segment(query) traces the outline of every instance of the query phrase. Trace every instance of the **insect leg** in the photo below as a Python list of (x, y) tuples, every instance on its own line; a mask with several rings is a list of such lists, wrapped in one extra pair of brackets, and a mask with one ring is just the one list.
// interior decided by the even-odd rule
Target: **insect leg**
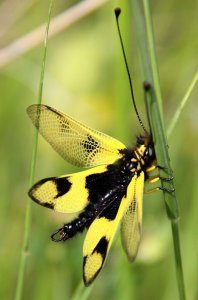
[(168, 188), (160, 187), (156, 187), (147, 191), (145, 191), (145, 194), (149, 194), (160, 190), (164, 191), (168, 193), (172, 193), (176, 190), (173, 188), (168, 189), (170, 188)]
[[(157, 176), (152, 176), (147, 179), (147, 182), (152, 183), (154, 183), (160, 180), (162, 181), (169, 182), (174, 179), (172, 178), (174, 177), (162, 177), (159, 175), (155, 175)], [(162, 190), (167, 192), (170, 193), (174, 192), (175, 190), (176, 189), (170, 188), (171, 189), (164, 187), (156, 187), (154, 188), (149, 190), (144, 193), (147, 194), (158, 191), (158, 190)]]
[(147, 179), (148, 182), (150, 183), (154, 183), (158, 181), (158, 180), (162, 180), (163, 181), (168, 182), (172, 180), (173, 180), (173, 176), (169, 177), (162, 177), (159, 175), (155, 175), (157, 176), (152, 176)]

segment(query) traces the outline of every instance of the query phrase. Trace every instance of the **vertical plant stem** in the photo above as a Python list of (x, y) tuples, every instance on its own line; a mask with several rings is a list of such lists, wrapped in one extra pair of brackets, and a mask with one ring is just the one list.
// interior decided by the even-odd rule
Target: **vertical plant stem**
[(177, 281), (180, 298), (180, 300), (185, 300), (185, 294), (183, 272), (180, 247), (179, 228), (179, 216), (178, 205), (174, 185), (172, 180), (173, 174), (170, 164), (170, 160), (167, 147), (166, 137), (163, 130), (162, 122), (157, 104), (156, 96), (153, 89), (149, 91), (150, 97), (148, 97), (148, 113), (150, 120), (152, 132), (155, 143), (155, 147), (158, 164), (164, 168), (160, 172), (160, 176), (170, 178), (170, 181), (167, 182), (162, 180), (161, 183), (164, 190), (164, 199), (166, 207), (167, 215), (171, 221), (174, 250), (176, 267)]
[[(24, 232), (23, 241), (20, 260), (19, 265), (17, 280), (17, 283), (15, 295), (15, 300), (21, 300), (22, 298), (23, 289), (25, 273), (25, 269), (27, 261), (28, 254), (30, 233), (31, 217), (32, 214), (31, 203), (32, 202), (28, 201), (27, 202), (25, 217)], [(39, 85), (38, 100), (38, 104), (41, 104), (42, 100), (43, 84), (44, 78), (45, 66), (47, 50), (47, 44), (49, 28), (51, 17), (51, 15), (53, 0), (51, 0), (49, 8), (48, 17), (44, 42), (44, 52), (42, 62), (41, 72)], [(36, 159), (37, 152), (38, 136), (38, 131), (35, 129), (33, 146), (31, 163), (30, 176), (29, 183), (30, 187), (33, 184), (35, 175)]]
[(180, 248), (180, 239), (179, 230), (178, 221), (174, 222), (174, 220), (171, 221), (173, 240), (174, 246), (175, 260), (176, 270), (178, 285), (180, 297), (181, 300), (185, 300), (186, 298), (185, 294), (184, 281), (182, 265), (181, 251)]
[[(161, 95), (157, 63), (155, 51), (154, 38), (150, 9), (148, 0), (143, 0), (143, 3), (137, 0), (132, 0), (134, 11), (134, 17), (137, 24), (142, 26), (138, 26), (137, 34), (139, 35), (139, 41), (141, 45), (140, 50), (143, 51), (142, 57), (144, 58), (143, 62), (145, 63), (144, 67), (145, 79), (152, 85), (147, 95), (147, 100), (148, 116), (155, 147), (158, 165), (164, 167), (160, 170), (160, 176), (163, 177), (170, 178), (170, 181), (161, 181), (162, 187), (164, 190), (164, 199), (168, 216), (171, 221), (173, 242), (174, 246), (175, 261), (176, 265), (177, 283), (179, 292), (180, 300), (185, 300), (185, 293), (182, 263), (180, 245), (179, 230), (178, 226), (179, 214), (175, 191), (173, 181), (171, 179), (173, 175), (170, 164), (170, 160), (167, 145), (167, 141), (164, 128), (162, 99)], [(146, 31), (146, 34), (140, 32), (140, 28)], [(142, 35), (146, 37), (145, 40), (141, 40)], [(144, 17), (143, 15), (141, 4), (143, 4)], [(145, 62), (145, 57), (149, 60)], [(145, 30), (144, 28), (145, 23)]]
[[(150, 103), (150, 117), (152, 125), (152, 131), (155, 135), (157, 147), (156, 151), (157, 159), (159, 156), (161, 165), (166, 168), (166, 172), (163, 172), (168, 174), (169, 178), (173, 177), (173, 173), (170, 164), (170, 160), (168, 151), (167, 146), (167, 141), (164, 129), (163, 120), (162, 106), (160, 89), (157, 66), (154, 44), (154, 39), (149, 2), (148, 0), (143, 0), (143, 5), (146, 25), (148, 45), (151, 63), (151, 66), (153, 78), (154, 91), (152, 99)], [(179, 229), (179, 216), (178, 205), (175, 191), (173, 182), (170, 182), (167, 186), (167, 183), (162, 181), (162, 187), (168, 190), (164, 192), (164, 198), (168, 217), (169, 217), (171, 221), (175, 260), (176, 268), (177, 282), (180, 300), (185, 300), (185, 292), (183, 272), (180, 244)], [(166, 192), (169, 190), (175, 192)], [(165, 173), (165, 178), (167, 175)]]
[(81, 280), (80, 284), (78, 285), (73, 294), (71, 298), (71, 300), (87, 300), (90, 295), (91, 292), (93, 288), (94, 284), (90, 285), (92, 286), (86, 287), (85, 287)]
[(163, 119), (163, 109), (161, 92), (160, 85), (159, 75), (157, 63), (156, 58), (155, 48), (154, 37), (152, 27), (152, 23), (150, 11), (149, 6), (149, 0), (143, 0), (143, 4), (145, 17), (147, 32), (148, 46), (148, 50), (150, 58), (150, 61), (153, 79), (153, 84), (155, 88), (156, 98), (158, 102), (159, 109), (161, 116), (162, 121)]

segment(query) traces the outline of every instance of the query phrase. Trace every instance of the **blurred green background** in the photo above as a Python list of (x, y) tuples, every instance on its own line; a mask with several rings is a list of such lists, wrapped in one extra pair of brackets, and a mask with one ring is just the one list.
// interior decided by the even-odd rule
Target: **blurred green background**
[[(142, 89), (143, 75), (132, 11), (131, 1), (107, 1), (105, 5), (88, 14), (49, 40), (45, 74), (43, 102), (65, 112), (92, 127), (118, 138), (128, 146), (133, 145), (135, 138), (141, 131), (132, 107), (128, 83), (120, 47), (113, 11), (114, 6), (120, 5), (123, 10), (121, 18), (121, 26), (133, 80), (135, 96), (141, 117), (146, 123), (146, 116)], [(12, 60), (10, 59), (0, 67), (0, 130), (1, 138), (0, 155), (1, 159), (0, 176), (0, 221), (1, 235), (0, 258), (0, 299), (14, 299), (18, 270), (23, 238), (26, 207), (28, 201), (27, 192), (29, 187), (30, 167), (33, 139), (33, 127), (26, 114), (26, 106), (37, 102), (39, 81), (43, 52), (43, 44), (38, 46)], [(170, 222), (167, 218), (162, 196), (160, 192), (144, 197), (143, 237), (137, 260), (133, 265), (129, 263), (121, 247), (119, 233), (114, 242), (105, 266), (90, 292), (89, 299), (105, 300), (128, 299), (178, 299)], [(52, 299), (71, 299), (79, 285), (82, 277), (82, 247), (85, 233), (65, 243), (53, 243), (50, 238), (50, 234), (68, 220), (68, 216), (53, 212), (32, 202), (32, 217), (29, 247), (23, 294), (23, 299), (47, 300)], [(157, 55), (164, 106), (165, 123), (169, 124), (197, 69), (197, 53), (198, 49), (197, 28), (198, 1), (173, 0), (161, 1), (151, 1)], [(198, 299), (197, 283), (198, 277), (198, 240), (197, 236), (198, 220), (198, 161), (197, 157), (198, 147), (198, 121), (197, 117), (198, 107), (197, 97), (198, 91), (197, 86), (193, 91), (187, 104), (169, 140), (169, 146), (180, 212), (180, 222), (181, 242), (185, 280), (188, 299)], [(0, 45), (2, 49), (47, 21), (49, 1), (6, 0), (0, 2)], [(47, 177), (65, 174), (80, 170), (63, 161), (41, 137), (39, 140), (35, 181)], [(54, 1), (53, 16), (57, 16), (70, 7), (81, 1)]]

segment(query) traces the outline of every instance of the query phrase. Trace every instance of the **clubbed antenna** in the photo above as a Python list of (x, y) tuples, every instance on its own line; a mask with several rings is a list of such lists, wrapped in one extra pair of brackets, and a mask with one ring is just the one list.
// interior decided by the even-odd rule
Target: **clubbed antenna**
[(118, 19), (121, 12), (121, 9), (119, 8), (115, 8), (114, 12), (115, 12), (117, 27), (119, 35), (121, 46), (124, 58), (126, 68), (128, 76), (130, 86), (131, 96), (133, 104), (135, 111), (136, 114), (138, 119), (141, 126), (145, 132), (147, 135), (148, 133), (148, 132), (145, 127), (141, 119), (136, 106), (133, 90), (132, 82), (130, 73), (128, 65), (126, 56), (123, 42), (121, 33)]

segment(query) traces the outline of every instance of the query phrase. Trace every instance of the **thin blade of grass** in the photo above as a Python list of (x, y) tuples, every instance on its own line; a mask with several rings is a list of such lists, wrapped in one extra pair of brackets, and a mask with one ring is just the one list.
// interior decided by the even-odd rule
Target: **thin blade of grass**
[[(173, 174), (170, 164), (170, 160), (167, 145), (167, 140), (164, 128), (162, 99), (161, 94), (155, 49), (154, 38), (150, 9), (148, 0), (143, 0), (143, 3), (137, 0), (132, 0), (132, 4), (134, 9), (134, 17), (137, 25), (142, 24), (138, 27), (137, 34), (141, 45), (140, 50), (147, 53), (142, 54), (143, 58), (145, 79), (152, 85), (147, 94), (147, 108), (149, 121), (154, 142), (158, 164), (164, 168), (160, 170), (160, 176), (165, 177), (172, 178)], [(171, 220), (175, 259), (176, 265), (177, 281), (180, 298), (181, 300), (185, 300), (185, 293), (183, 273), (180, 244), (178, 223), (179, 215), (178, 206), (173, 181), (171, 180), (167, 182), (162, 180), (162, 187), (167, 191), (163, 191), (167, 214), (170, 220)], [(145, 25), (146, 34), (141, 33), (139, 28), (144, 28), (144, 23)], [(145, 61), (145, 57), (149, 57), (149, 61)], [(145, 41), (140, 37), (146, 36)], [(142, 3), (144, 13), (142, 13)]]
[(143, 4), (145, 17), (146, 25), (146, 30), (148, 43), (147, 48), (148, 46), (148, 53), (150, 58), (151, 70), (153, 78), (153, 84), (155, 88), (156, 98), (158, 102), (159, 111), (160, 111), (161, 118), (163, 121), (163, 108), (161, 91), (160, 84), (158, 68), (156, 59), (155, 44), (154, 37), (152, 29), (152, 23), (151, 16), (150, 12), (148, 8), (149, 4), (149, 1), (147, 0), (143, 0)]
[(71, 300), (84, 300), (88, 299), (89, 296), (91, 292), (94, 285), (92, 284), (91, 286), (87, 287), (84, 286), (82, 282), (82, 280), (75, 290), (75, 292), (74, 292), (72, 297)]
[[(31, 201), (27, 201), (26, 211), (25, 216), (24, 233), (20, 259), (18, 272), (17, 279), (17, 283), (15, 295), (15, 300), (19, 300), (22, 299), (23, 288), (25, 275), (25, 269), (28, 255), (29, 247), (30, 230), (31, 220), (32, 211), (31, 206)], [(44, 42), (44, 52), (42, 61), (42, 65), (39, 85), (38, 100), (38, 104), (41, 104), (42, 100), (43, 84), (44, 78), (45, 66), (47, 50), (47, 44), (49, 28), (51, 17), (52, 8), (53, 0), (51, 0), (49, 8), (48, 17)], [(33, 185), (35, 174), (36, 160), (37, 152), (38, 136), (38, 132), (35, 128), (34, 137), (32, 154), (31, 165), (30, 173), (29, 186)]]
[[(167, 214), (171, 221), (173, 242), (174, 246), (175, 262), (176, 266), (177, 282), (179, 293), (180, 299), (183, 300), (185, 299), (185, 292), (183, 272), (180, 244), (179, 229), (178, 222), (179, 224), (179, 216), (178, 205), (175, 191), (173, 181), (167, 182), (162, 182), (162, 187), (168, 190), (174, 190), (174, 192), (164, 192), (164, 199), (166, 206)], [(156, 154), (160, 159), (158, 161), (166, 169), (159, 173), (166, 173), (160, 176), (167, 176), (171, 178), (173, 174), (170, 164), (170, 160), (167, 145), (167, 141), (164, 129), (162, 116), (159, 112), (158, 106), (162, 108), (162, 106), (159, 102), (158, 96), (156, 91), (161, 88), (155, 85), (159, 85), (159, 80), (153, 82), (154, 88), (155, 93), (153, 93), (152, 101), (150, 101), (150, 117), (152, 125), (152, 132), (154, 132), (155, 137), (157, 146), (156, 149)], [(153, 78), (155, 78), (158, 76), (157, 67), (156, 69), (157, 63), (152, 63), (154, 59), (156, 62), (156, 57), (154, 49), (154, 43), (152, 23), (150, 9), (149, 5), (149, 1), (143, 0), (143, 7), (145, 15), (145, 19), (147, 31), (147, 35), (149, 48)]]
[(198, 80), (198, 71), (197, 71), (189, 86), (189, 87), (176, 111), (169, 126), (167, 130), (167, 135), (168, 137), (172, 134), (174, 127), (175, 129), (176, 123), (177, 123), (180, 116), (186, 104), (190, 97), (190, 95), (196, 84)]

